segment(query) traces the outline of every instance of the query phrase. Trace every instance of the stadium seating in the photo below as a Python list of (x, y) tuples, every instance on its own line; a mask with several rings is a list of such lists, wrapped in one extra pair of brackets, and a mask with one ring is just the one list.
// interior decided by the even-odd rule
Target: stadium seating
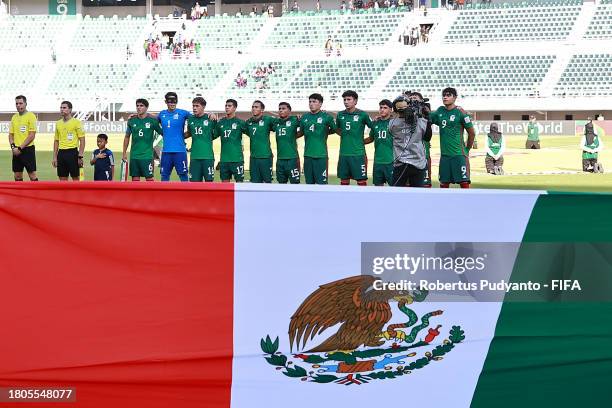
[(232, 64), (220, 63), (186, 63), (174, 62), (172, 63), (157, 63), (153, 68), (141, 86), (141, 92), (147, 96), (158, 94), (161, 90), (174, 90), (178, 92), (187, 92), (191, 95), (198, 92), (202, 92), (210, 90), (216, 86), (221, 78), (226, 74)]
[(583, 0), (530, 0), (528, 1), (509, 2), (497, 3), (473, 3), (464, 5), (466, 9), (484, 9), (507, 8), (536, 7), (547, 7), (570, 6), (583, 5)]
[(101, 96), (106, 97), (115, 95), (126, 88), (139, 66), (136, 64), (80, 64), (78, 65), (63, 65), (59, 66), (53, 79), (49, 85), (49, 93), (59, 97), (64, 97), (67, 95), (79, 97), (92, 97)]
[(386, 43), (393, 34), (394, 28), (397, 28), (406, 15), (405, 13), (388, 13), (382, 14), (378, 13), (362, 14), (350, 15), (334, 37), (342, 42), (343, 47), (360, 47), (382, 45)]
[(24, 93), (28, 90), (33, 89), (41, 72), (43, 66), (32, 64), (18, 65), (0, 65), (0, 71), (2, 74), (0, 77), (0, 93), (14, 94), (17, 93)]
[(563, 73), (554, 91), (554, 95), (559, 96), (608, 96), (612, 95), (612, 77), (610, 74), (612, 71), (612, 54), (582, 54), (573, 56)]
[(327, 90), (330, 94), (335, 95), (341, 94), (344, 90), (351, 89), (355, 90), (359, 92), (364, 92), (369, 89), (387, 67), (392, 59), (346, 59), (344, 60), (319, 60), (311, 61), (298, 77), (290, 83), (285, 92), (291, 95), (307, 95), (317, 90)]
[(465, 10), (461, 12), (445, 36), (445, 43), (492, 42), (536, 41), (553, 40), (562, 40), (566, 38), (572, 29), (581, 9), (581, 5), (564, 5), (560, 6), (510, 8), (493, 8), (482, 10)]
[(323, 48), (327, 39), (332, 36), (342, 21), (343, 16), (339, 14), (330, 14), (322, 13), (320, 14), (308, 13), (302, 14), (292, 14), (288, 16), (282, 17), (275, 27), (273, 31), (268, 37), (264, 45), (265, 47), (276, 48), (293, 48), (297, 47), (308, 48)]
[(5, 21), (0, 22), (0, 50), (7, 50), (35, 48), (40, 48), (49, 49), (56, 44), (57, 38), (66, 20), (63, 16), (17, 16)]
[(84, 49), (117, 49), (119, 46), (123, 52), (128, 44), (131, 46), (143, 35), (145, 26), (149, 25), (145, 18), (129, 18), (125, 19), (107, 18), (102, 17), (92, 19), (86, 16), (80, 23), (71, 43), (71, 48)]
[(465, 57), (408, 59), (392, 78), (384, 91), (391, 94), (397, 94), (411, 87), (418, 89), (427, 96), (438, 95), (441, 89), (448, 86), (456, 87), (462, 96), (526, 96), (533, 95), (540, 84), (555, 58), (554, 56), (499, 56), (495, 57)]
[(612, 0), (607, 0), (608, 4), (603, 4), (604, 0), (596, 9), (593, 18), (590, 23), (586, 32), (583, 38), (590, 39), (608, 39), (612, 38)]
[[(263, 92), (271, 94), (279, 94), (282, 90), (296, 74), (299, 69), (307, 62), (304, 61), (264, 61), (248, 64), (243, 71), (243, 76), (247, 78), (247, 86), (243, 88), (239, 88), (234, 81), (231, 87), (231, 92), (233, 95), (256, 94)], [(257, 81), (252, 75), (255, 70), (259, 67), (267, 65), (271, 63), (275, 71), (268, 76), (267, 85), (267, 89), (261, 89), (262, 80)]]
[(210, 49), (224, 49), (245, 50), (258, 34), (267, 18), (261, 16), (253, 17), (246, 16), (238, 17), (218, 16), (218, 17), (202, 19), (196, 21), (197, 27), (194, 34), (194, 38), (195, 42), (201, 42), (203, 50)]

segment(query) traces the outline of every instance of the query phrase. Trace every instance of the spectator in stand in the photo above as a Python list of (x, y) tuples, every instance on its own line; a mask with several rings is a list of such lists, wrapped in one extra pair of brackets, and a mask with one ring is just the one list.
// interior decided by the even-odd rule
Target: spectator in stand
[(404, 0), (398, 0), (398, 6), (400, 7), (404, 7), (405, 5), (405, 4)]
[(200, 57), (201, 47), (201, 43), (199, 42), (198, 41), (195, 45), (196, 58), (199, 59)]
[(336, 56), (340, 57), (342, 54), (342, 45), (340, 41), (337, 41), (336, 52)]
[(464, 0), (457, 0), (456, 2), (457, 6), (457, 10), (458, 9), (462, 10), (464, 7), (464, 2), (465, 4)]
[(181, 17), (180, 10), (176, 7), (175, 6), (173, 13), (173, 17), (175, 18), (179, 18)]
[(356, 8), (354, 6), (353, 0), (349, 0), (348, 7), (349, 10), (352, 11)]
[(236, 16), (237, 17), (241, 17), (242, 15), (242, 10), (240, 6), (238, 13), (237, 11)]
[(390, 0), (384, 0), (384, 6), (385, 8), (389, 8), (390, 6)]
[(402, 35), (403, 39), (403, 44), (406, 45), (410, 45), (410, 32), (407, 26), (406, 26), (404, 30)]
[(328, 57), (331, 55), (333, 48), (333, 43), (331, 37), (328, 37), (328, 38), (325, 44), (325, 56)]
[(321, 11), (321, 7), (320, 2), (321, 1), (317, 0), (316, 5), (316, 11), (319, 12)]
[(268, 7), (267, 13), (268, 11), (268, 17), (270, 18), (274, 17), (274, 8), (273, 4), (270, 4)]
[(373, 6), (375, 10), (378, 10), (380, 7), (378, 1), (374, 1), (373, 4), (374, 2)]
[(412, 45), (415, 46), (418, 44), (419, 36), (419, 31), (417, 27), (414, 27), (412, 30)]
[(148, 50), (148, 46), (149, 42), (146, 40), (145, 40), (143, 45), (145, 56), (145, 57), (148, 61), (150, 59)]
[(605, 120), (603, 115), (602, 114), (598, 114), (596, 118), (597, 121), (603, 121)]
[(195, 5), (195, 17), (196, 19), (200, 19), (202, 15), (202, 10), (200, 5), (199, 2), (196, 2)]
[(347, 8), (345, 0), (342, 0), (340, 7), (341, 11), (346, 11)]
[(294, 0), (294, 1), (291, 11), (295, 12), (299, 12), (299, 8), (297, 0)]

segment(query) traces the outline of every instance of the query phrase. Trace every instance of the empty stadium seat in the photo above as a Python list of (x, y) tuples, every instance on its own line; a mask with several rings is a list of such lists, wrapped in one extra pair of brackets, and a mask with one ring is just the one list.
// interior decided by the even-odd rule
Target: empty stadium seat
[(444, 40), (448, 43), (495, 42), (563, 40), (569, 35), (580, 12), (581, 6), (580, 4), (561, 5), (537, 7), (522, 7), (502, 9), (498, 8), (491, 8), (483, 10), (462, 10), (459, 15), (447, 33)]
[(157, 94), (163, 90), (174, 90), (180, 93), (185, 91), (190, 95), (209, 90), (215, 87), (231, 66), (231, 64), (219, 63), (157, 63), (153, 68), (141, 86), (141, 92), (147, 95)]
[(71, 44), (71, 48), (84, 49), (115, 49), (119, 47), (123, 49), (128, 45), (132, 45), (143, 35), (145, 26), (148, 24), (146, 18), (137, 18), (123, 19), (98, 17), (94, 19), (86, 18), (81, 21), (73, 38)]
[(230, 49), (245, 50), (258, 34), (267, 18), (260, 16), (252, 17), (248, 16), (238, 17), (220, 17), (201, 19), (196, 21), (197, 27), (194, 34), (194, 38), (195, 42), (200, 42), (203, 50), (210, 49)]
[(612, 39), (612, 0), (607, 0), (607, 4), (603, 1), (597, 7), (592, 19), (584, 36), (587, 39)]
[(612, 54), (608, 53), (600, 54), (584, 54), (574, 55), (568, 64), (554, 90), (554, 96), (612, 96), (612, 78), (610, 74), (612, 71)]
[(555, 57), (550, 56), (506, 56), (484, 57), (412, 58), (407, 60), (391, 79), (385, 89), (386, 93), (397, 94), (407, 89), (418, 89), (425, 95), (439, 97), (439, 91), (448, 86), (456, 87), (461, 96), (525, 96), (532, 95), (541, 83)]

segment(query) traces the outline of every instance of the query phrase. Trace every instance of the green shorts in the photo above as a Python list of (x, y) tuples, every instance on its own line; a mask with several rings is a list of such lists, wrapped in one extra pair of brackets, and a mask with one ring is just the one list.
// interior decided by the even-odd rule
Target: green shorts
[(392, 177), (393, 171), (393, 163), (385, 164), (379, 164), (375, 162), (373, 166), (373, 183), (377, 186), (381, 186), (387, 183), (387, 185), (392, 185), (393, 175)]
[(278, 183), (285, 184), (288, 180), (292, 184), (300, 184), (300, 165), (299, 158), (294, 158), (292, 159), (277, 159), (276, 166), (276, 176)]
[(250, 182), (255, 183), (272, 183), (272, 158), (256, 158), (250, 157)]
[(240, 182), (244, 181), (244, 162), (243, 161), (239, 162), (220, 162), (220, 176), (222, 181), (230, 181), (233, 174), (235, 182)]
[(190, 181), (195, 182), (201, 182), (204, 180), (211, 183), (214, 179), (215, 167), (214, 163), (214, 159), (191, 159), (189, 167)]
[(326, 157), (322, 158), (304, 157), (304, 172), (305, 180), (307, 184), (328, 184), (328, 158)]
[(470, 182), (470, 171), (469, 158), (463, 155), (451, 156), (446, 156), (442, 155), (440, 159), (439, 170), (439, 179), (440, 183), (457, 183)]
[(132, 177), (138, 177), (153, 178), (153, 158), (149, 159), (130, 159), (129, 164), (129, 175)]
[(342, 179), (367, 180), (367, 156), (346, 156), (340, 155), (338, 163), (338, 170), (337, 174), (338, 178)]

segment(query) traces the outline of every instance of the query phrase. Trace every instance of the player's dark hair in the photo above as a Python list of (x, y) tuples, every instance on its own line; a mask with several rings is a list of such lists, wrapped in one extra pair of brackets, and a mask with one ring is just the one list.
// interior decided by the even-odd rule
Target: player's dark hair
[(108, 141), (108, 137), (107, 135), (102, 133), (103, 134), (98, 134), (97, 137), (98, 138), (102, 139), (106, 141)]
[(289, 110), (291, 111), (292, 109), (291, 105), (287, 102), (282, 102), (280, 103), (279, 104), (279, 109), (282, 106), (286, 106), (288, 109)]
[(205, 107), (207, 103), (205, 99), (203, 97), (197, 96), (199, 97), (195, 97), (192, 101), (192, 104), (198, 104), (204, 107)]
[(379, 102), (379, 106), (386, 106), (390, 108), (393, 108), (393, 105), (391, 101), (387, 99), (384, 99)]
[(355, 99), (356, 100), (358, 99), (358, 95), (355, 91), (351, 90), (347, 90), (342, 94), (342, 98), (349, 97), (351, 97)]
[(136, 100), (136, 104), (142, 104), (146, 107), (148, 108), (149, 106), (149, 101), (143, 98), (140, 98)]
[(317, 93), (314, 93), (309, 96), (309, 100), (312, 99), (318, 100), (319, 102), (323, 103), (323, 96), (321, 94)]
[(238, 105), (236, 100), (234, 99), (229, 99), (224, 103), (228, 104), (228, 103), (232, 104), (235, 108), (237, 108), (237, 104)]
[(442, 91), (442, 95), (446, 94), (444, 93), (449, 93), (455, 97), (457, 97), (457, 91), (456, 89), (451, 87), (447, 87)]
[(27, 103), (27, 98), (23, 95), (19, 95), (15, 97), (15, 101), (16, 100), (20, 99), (24, 101), (24, 103)]
[(263, 102), (259, 100), (255, 100), (253, 103), (253, 104), (257, 104), (256, 103), (260, 105), (262, 110), (265, 110), (265, 106)]
[(178, 96), (176, 92), (169, 92), (165, 94), (165, 100), (168, 100), (168, 98), (172, 97), (178, 101)]
[(68, 109), (73, 109), (73, 106), (71, 102), (69, 101), (62, 101), (60, 105), (60, 106), (62, 105), (66, 105), (70, 108)]

